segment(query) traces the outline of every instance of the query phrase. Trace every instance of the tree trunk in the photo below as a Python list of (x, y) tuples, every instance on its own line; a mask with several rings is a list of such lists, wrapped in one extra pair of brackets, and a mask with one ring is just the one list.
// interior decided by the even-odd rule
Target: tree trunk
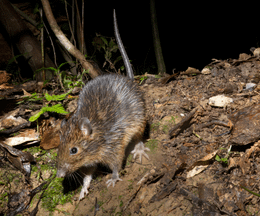
[(52, 30), (60, 42), (66, 49), (72, 55), (78, 59), (84, 69), (89, 71), (89, 75), (93, 78), (94, 78), (101, 74), (103, 72), (97, 66), (92, 64), (86, 60), (84, 55), (69, 41), (61, 30), (56, 21), (54, 17), (48, 0), (41, 0), (44, 10), (46, 17)]
[(163, 57), (162, 52), (159, 35), (157, 20), (156, 13), (155, 4), (155, 0), (150, 0), (150, 4), (151, 22), (152, 26), (153, 40), (154, 47), (157, 64), (158, 70), (158, 74), (162, 74), (166, 73), (166, 69)]
[[(34, 37), (32, 33), (20, 17), (16, 12), (8, 0), (0, 0), (0, 21), (3, 26), (10, 37), (11, 43), (15, 45), (19, 51), (25, 58), (33, 72), (43, 67), (41, 51), (40, 42)], [(55, 66), (49, 57), (46, 55), (45, 59), (46, 67), (55, 67)], [(46, 71), (46, 79), (52, 79), (52, 71)], [(42, 73), (40, 72), (36, 74), (36, 80), (42, 80)]]

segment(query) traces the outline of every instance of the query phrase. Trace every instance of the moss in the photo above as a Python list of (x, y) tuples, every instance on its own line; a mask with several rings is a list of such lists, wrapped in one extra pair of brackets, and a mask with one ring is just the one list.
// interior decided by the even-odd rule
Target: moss
[(34, 165), (32, 165), (31, 168), (31, 172), (33, 173), (38, 171), (38, 167)]
[(119, 206), (122, 207), (123, 205), (123, 201), (121, 199), (120, 202)]
[(152, 123), (151, 126), (151, 130), (153, 131), (157, 131), (159, 128), (161, 124), (161, 122), (154, 122), (156, 123)]
[(7, 180), (8, 182), (12, 182), (16, 179), (23, 179), (23, 175), (20, 173), (5, 173), (6, 177), (3, 176), (3, 178)]
[(57, 156), (57, 150), (53, 149), (52, 149), (50, 151), (50, 157), (52, 160), (56, 160)]
[(0, 207), (2, 208), (7, 205), (8, 201), (8, 193), (6, 192), (0, 195)]
[(126, 166), (129, 166), (130, 165), (133, 158), (133, 156), (134, 155), (130, 154), (129, 155), (127, 158), (126, 162)]
[(57, 150), (55, 149), (48, 150), (44, 150), (37, 146), (33, 147), (31, 147), (24, 150), (24, 151), (29, 152), (33, 155), (38, 154), (39, 156), (40, 157), (36, 157), (36, 161), (53, 160), (53, 161), (56, 160), (57, 154)]
[(127, 180), (131, 183), (128, 185), (128, 190), (132, 190), (133, 188), (133, 180)]
[(166, 133), (167, 134), (169, 130), (169, 126), (167, 125), (163, 125), (163, 129), (162, 129), (164, 133)]
[[(57, 205), (62, 205), (69, 202), (72, 202), (72, 197), (74, 196), (75, 192), (70, 192), (66, 194), (63, 193), (64, 188), (62, 184), (63, 178), (54, 178), (48, 186), (48, 187), (44, 192), (42, 199), (41, 198), (42, 207), (51, 212), (55, 211)], [(32, 165), (32, 173), (38, 173), (37, 179), (41, 177), (41, 173), (46, 172), (54, 173), (53, 174), (55, 177), (57, 171), (53, 164), (47, 161), (54, 160), (55, 160), (57, 156), (57, 154), (55, 150), (49, 150), (47, 151), (35, 148), (33, 149), (35, 150), (30, 151), (31, 153), (36, 152), (41, 152), (41, 157), (37, 158), (41, 161), (42, 164), (38, 163), (38, 165)]]
[(171, 120), (168, 121), (172, 124), (175, 124), (175, 119), (179, 117), (177, 116), (173, 117), (175, 116), (171, 116)]
[(47, 171), (52, 169), (53, 168), (49, 165), (47, 164), (44, 164), (40, 165), (42, 171)]
[(40, 147), (38, 146), (33, 146), (35, 147), (31, 147), (24, 150), (24, 151), (29, 152), (33, 155), (37, 153), (45, 154), (47, 152), (44, 150), (40, 149)]
[(171, 116), (169, 120), (167, 120), (163, 121), (162, 130), (165, 134), (169, 134), (168, 133), (170, 129), (171, 128), (175, 125), (175, 121), (177, 117), (176, 115), (176, 117), (172, 116)]
[(100, 196), (103, 197), (105, 193), (106, 194), (108, 191), (107, 187), (103, 188), (100, 192)]
[(178, 116), (166, 116), (166, 117), (158, 122), (152, 123), (150, 127), (151, 131), (155, 132), (158, 131), (162, 131), (167, 134), (172, 127), (176, 124), (176, 118), (178, 118)]
[(97, 203), (100, 208), (104, 203), (105, 202), (99, 201)]
[(62, 184), (63, 178), (57, 178), (53, 179), (46, 190), (43, 195), (42, 202), (42, 207), (46, 209), (51, 212), (53, 212), (56, 208), (57, 205), (62, 205), (66, 203), (71, 202), (72, 204), (72, 197), (74, 196), (74, 192), (70, 192), (66, 194), (63, 193), (63, 186)]
[(158, 140), (154, 139), (150, 139), (150, 140), (146, 142), (146, 146), (149, 148), (152, 153), (155, 153), (158, 146)]

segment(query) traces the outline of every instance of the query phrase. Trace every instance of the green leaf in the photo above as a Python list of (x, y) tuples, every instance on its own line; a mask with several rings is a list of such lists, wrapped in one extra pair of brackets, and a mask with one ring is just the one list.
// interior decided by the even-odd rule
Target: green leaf
[(250, 190), (243, 186), (239, 186), (244, 189), (250, 193), (256, 196), (260, 197), (260, 194), (254, 192)]
[(63, 65), (68, 64), (74, 61), (69, 61), (71, 62), (65, 62), (61, 64), (60, 64), (58, 68), (60, 69)]
[(111, 39), (108, 46), (111, 48), (114, 48), (114, 46), (117, 50), (117, 46), (113, 40)]
[(87, 70), (83, 69), (83, 71), (82, 75), (86, 73), (88, 74), (89, 73), (89, 69)]
[(44, 112), (48, 112), (46, 111), (50, 112), (54, 112), (62, 114), (67, 114), (69, 113), (65, 111), (64, 107), (60, 104), (57, 104), (51, 107), (43, 107), (41, 110)]
[(108, 42), (104, 37), (100, 37), (104, 43), (108, 46)]
[(56, 74), (59, 70), (53, 67), (49, 67), (47, 68), (43, 67), (41, 68), (36, 70), (34, 73), (35, 74), (43, 70), (52, 70), (56, 72)]
[(114, 64), (115, 64), (121, 60), (122, 60), (122, 56), (118, 56), (114, 62)]
[(22, 56), (24, 56), (24, 54), (19, 54), (21, 55), (17, 55), (10, 59), (7, 64), (9, 65), (10, 64), (16, 60), (18, 58)]
[(117, 52), (118, 48), (119, 47), (115, 46), (113, 48), (112, 46), (110, 52)]
[(221, 159), (217, 154), (215, 158), (216, 160), (216, 161), (220, 162), (221, 160)]
[(70, 92), (59, 95), (51, 95), (53, 96), (49, 95), (46, 91), (45, 96), (46, 100), (49, 101), (60, 101), (65, 99), (65, 98)]
[(225, 158), (220, 158), (217, 154), (215, 158), (217, 160), (215, 161), (221, 162), (225, 164), (229, 163), (228, 162), (228, 158), (224, 157)]
[(52, 96), (50, 95), (46, 92), (45, 95), (45, 97), (47, 101), (51, 101), (52, 100)]
[(143, 81), (147, 79), (149, 77), (146, 76), (144, 76), (140, 78), (140, 83), (139, 84), (141, 85)]
[(29, 118), (29, 121), (32, 122), (38, 119), (43, 113), (48, 112), (55, 112), (61, 114), (67, 114), (69, 113), (65, 111), (64, 107), (60, 104), (57, 104), (51, 107), (46, 106), (41, 108), (41, 110), (37, 113)]
[(221, 158), (222, 162), (226, 164), (228, 163), (228, 158)]
[(29, 118), (29, 121), (32, 122), (33, 122), (39, 118), (41, 114), (42, 115), (44, 113), (41, 109), (39, 112)]

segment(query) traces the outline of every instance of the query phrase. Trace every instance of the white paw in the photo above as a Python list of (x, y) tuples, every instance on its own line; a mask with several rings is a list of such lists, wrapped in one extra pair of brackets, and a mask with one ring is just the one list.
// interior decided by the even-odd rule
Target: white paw
[(119, 177), (115, 179), (112, 178), (110, 179), (106, 182), (108, 188), (112, 183), (113, 188), (114, 187), (116, 182), (118, 181), (122, 181), (122, 179), (120, 179)]
[(84, 185), (80, 193), (79, 200), (83, 199), (85, 196), (86, 195), (88, 194), (88, 189), (86, 189), (85, 190)]
[(140, 161), (141, 163), (142, 161), (142, 156), (146, 157), (149, 161), (149, 156), (144, 152), (146, 151), (150, 151), (150, 149), (149, 148), (144, 146), (143, 142), (139, 142), (135, 147), (133, 151), (130, 152), (133, 154), (133, 158), (135, 159), (138, 154)]
[(88, 194), (88, 189), (90, 185), (90, 183), (92, 179), (92, 175), (88, 175), (84, 177), (83, 181), (83, 185), (80, 193), (79, 200), (83, 199), (85, 196), (86, 195)]

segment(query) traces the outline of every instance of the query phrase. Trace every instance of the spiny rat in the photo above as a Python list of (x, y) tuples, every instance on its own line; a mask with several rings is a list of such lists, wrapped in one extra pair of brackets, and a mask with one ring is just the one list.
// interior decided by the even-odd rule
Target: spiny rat
[(106, 165), (112, 170), (112, 178), (106, 182), (108, 187), (111, 185), (115, 186), (116, 181), (120, 180), (118, 172), (121, 168), (126, 148), (131, 141), (136, 142), (135, 149), (130, 153), (134, 153), (134, 158), (138, 155), (140, 159), (144, 156), (149, 159), (145, 151), (150, 149), (145, 147), (142, 141), (142, 135), (146, 125), (142, 95), (138, 87), (133, 81), (134, 75), (127, 55), (121, 40), (118, 30), (115, 12), (115, 9), (113, 14), (114, 20), (114, 29), (116, 38), (126, 69), (128, 77), (113, 74), (103, 75), (92, 80), (86, 84), (79, 95), (78, 106), (76, 111), (67, 122), (64, 119), (61, 124), (60, 143), (58, 150), (57, 163), (57, 177), (64, 177), (77, 171), (78, 169), (83, 168), (89, 170), (83, 180), (83, 185), (79, 198), (82, 199), (87, 194), (91, 179), (96, 166), (99, 163)]

